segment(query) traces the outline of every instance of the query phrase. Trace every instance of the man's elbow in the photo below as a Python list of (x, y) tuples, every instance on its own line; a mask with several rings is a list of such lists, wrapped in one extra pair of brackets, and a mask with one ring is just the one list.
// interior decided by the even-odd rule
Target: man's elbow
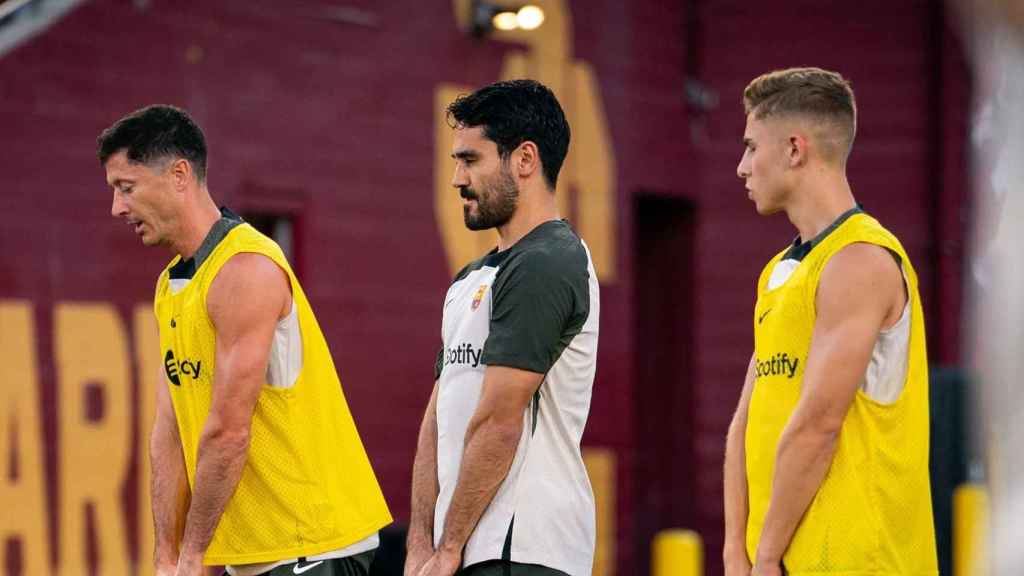
[(734, 415), (727, 429), (726, 438), (727, 443), (733, 442), (743, 438), (746, 427), (746, 415), (738, 411)]
[(810, 439), (816, 443), (826, 446), (834, 446), (837, 441), (842, 430), (843, 424), (845, 419), (843, 417), (826, 414), (820, 414), (815, 417), (807, 419), (799, 426), (797, 426), (795, 432), (801, 436)]
[(244, 454), (248, 449), (251, 436), (251, 427), (246, 424), (230, 424), (219, 421), (211, 421), (203, 432), (202, 442), (204, 446), (214, 447), (220, 454)]
[(486, 435), (503, 445), (518, 443), (523, 427), (523, 420), (522, 415), (515, 415), (491, 412), (493, 413), (477, 415), (469, 427), (471, 432), (466, 436), (474, 435), (479, 432), (486, 431)]

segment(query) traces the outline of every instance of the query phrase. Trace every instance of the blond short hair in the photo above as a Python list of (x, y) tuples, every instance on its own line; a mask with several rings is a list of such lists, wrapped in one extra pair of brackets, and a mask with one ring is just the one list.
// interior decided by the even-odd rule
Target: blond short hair
[(756, 78), (750, 82), (744, 91), (744, 111), (760, 120), (770, 117), (800, 117), (809, 119), (815, 122), (822, 141), (823, 153), (844, 163), (853, 143), (856, 131), (856, 102), (850, 82), (838, 73), (814, 67), (804, 67), (772, 71)]

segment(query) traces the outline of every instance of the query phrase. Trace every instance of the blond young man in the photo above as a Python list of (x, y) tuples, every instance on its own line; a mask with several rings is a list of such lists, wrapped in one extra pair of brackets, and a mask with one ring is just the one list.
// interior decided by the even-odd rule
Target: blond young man
[(927, 356), (917, 277), (900, 242), (856, 204), (846, 174), (846, 164), (855, 136), (856, 108), (851, 84), (838, 74), (813, 67), (770, 72), (753, 80), (743, 93), (746, 115), (745, 150), (737, 170), (759, 215), (785, 213), (799, 236), (770, 260), (760, 276), (754, 313), (755, 343), (739, 403), (728, 433), (724, 477), (726, 534), (723, 555), (727, 576), (823, 575), (937, 575), (928, 468), (929, 418)]

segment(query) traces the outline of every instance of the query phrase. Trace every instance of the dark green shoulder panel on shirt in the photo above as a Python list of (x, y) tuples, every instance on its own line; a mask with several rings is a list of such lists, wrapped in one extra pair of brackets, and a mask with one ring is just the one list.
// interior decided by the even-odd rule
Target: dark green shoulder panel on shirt
[(580, 239), (564, 221), (552, 221), (539, 226), (507, 251), (489, 257), (505, 254), (492, 287), (492, 311), (489, 336), (484, 347), (482, 362), (489, 365), (503, 365), (545, 374), (575, 335), (581, 331), (590, 313), (588, 257)]

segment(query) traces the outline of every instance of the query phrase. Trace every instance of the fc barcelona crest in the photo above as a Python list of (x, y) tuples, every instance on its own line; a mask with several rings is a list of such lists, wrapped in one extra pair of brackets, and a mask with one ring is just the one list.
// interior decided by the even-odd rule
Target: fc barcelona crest
[(474, 295), (471, 306), (471, 310), (474, 311), (478, 308), (488, 288), (488, 284), (482, 284), (478, 289)]

